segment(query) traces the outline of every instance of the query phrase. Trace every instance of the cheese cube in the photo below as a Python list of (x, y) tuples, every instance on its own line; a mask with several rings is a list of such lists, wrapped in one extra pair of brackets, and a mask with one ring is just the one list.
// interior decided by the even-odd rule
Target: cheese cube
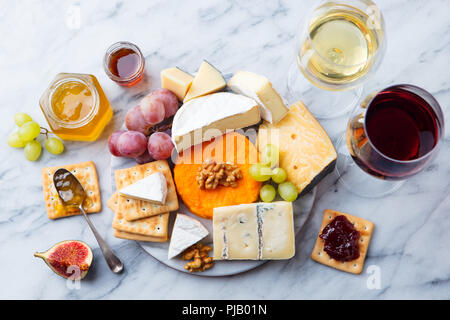
[(186, 96), (182, 102), (186, 102), (195, 98), (219, 91), (226, 87), (226, 82), (221, 73), (207, 61), (203, 61), (198, 71)]
[(288, 202), (275, 202), (271, 203), (260, 203), (244, 204), (233, 206), (215, 208), (213, 218), (214, 260), (255, 260), (278, 259), (290, 259), (295, 253), (295, 236), (294, 232), (292, 203)]
[(165, 70), (161, 71), (161, 84), (162, 88), (168, 89), (174, 93), (181, 102), (182, 102), (191, 86), (194, 77), (176, 67), (165, 69)]
[(280, 96), (272, 86), (268, 79), (263, 76), (251, 72), (241, 71), (237, 71), (229, 81), (227, 85), (234, 92), (244, 95), (257, 101), (261, 109), (261, 117), (270, 123), (276, 123), (282, 119), (287, 113), (289, 109), (287, 107)]

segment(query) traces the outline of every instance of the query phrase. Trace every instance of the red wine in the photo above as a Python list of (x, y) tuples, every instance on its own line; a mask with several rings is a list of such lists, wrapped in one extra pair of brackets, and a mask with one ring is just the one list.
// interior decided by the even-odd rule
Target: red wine
[(405, 161), (417, 159), (431, 151), (436, 144), (438, 137), (438, 129), (435, 112), (427, 102), (417, 94), (397, 88), (392, 88), (381, 92), (371, 101), (366, 116), (366, 134), (374, 146), (379, 151), (386, 156), (396, 160)]
[(379, 92), (372, 100), (368, 106), (363, 125), (360, 116), (355, 117), (349, 124), (350, 142), (352, 157), (361, 168), (372, 175), (385, 179), (397, 180), (404, 179), (420, 171), (431, 159), (432, 152), (442, 135), (443, 127), (443, 115), (438, 103), (428, 92), (415, 86), (405, 85), (399, 85), (390, 87)]

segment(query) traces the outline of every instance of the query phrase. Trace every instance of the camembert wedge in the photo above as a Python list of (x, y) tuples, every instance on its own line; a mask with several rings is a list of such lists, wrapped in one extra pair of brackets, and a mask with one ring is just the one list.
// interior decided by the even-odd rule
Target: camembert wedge
[(333, 170), (337, 159), (337, 154), (331, 141), (324, 129), (304, 105), (299, 101), (291, 106), (289, 112), (281, 121), (276, 124), (272, 124), (265, 122), (259, 127), (258, 136), (258, 146), (259, 150), (269, 143), (278, 146), (279, 154), (279, 166), (287, 171), (287, 180), (295, 184), (298, 190), (299, 194), (306, 193), (314, 187), (322, 178)]
[(281, 201), (270, 203), (260, 203), (244, 204), (233, 206), (215, 208), (213, 218), (214, 260), (256, 260), (279, 259), (290, 259), (295, 253), (295, 240), (292, 203)]
[(187, 73), (176, 67), (172, 67), (174, 68), (169, 68), (161, 71), (161, 87), (171, 91), (177, 96), (178, 100), (183, 101), (187, 93), (190, 88), (194, 78), (193, 76)]
[(177, 214), (172, 233), (168, 253), (168, 259), (171, 259), (183, 252), (187, 248), (205, 238), (209, 233), (207, 229), (197, 220), (184, 214)]
[(280, 96), (272, 86), (268, 79), (263, 76), (251, 72), (243, 71), (237, 71), (229, 81), (227, 85), (233, 92), (244, 95), (257, 101), (261, 109), (261, 117), (270, 123), (277, 123), (286, 115), (289, 110)]
[(212, 94), (192, 100), (182, 105), (174, 117), (172, 127), (172, 139), (178, 152), (180, 152), (196, 144), (211, 140), (213, 138), (221, 135), (225, 132), (253, 125), (260, 121), (260, 116), (258, 104), (254, 100), (241, 95), (227, 92), (221, 92)]
[(220, 72), (207, 61), (203, 61), (196, 75), (188, 92), (183, 101), (186, 102), (195, 98), (203, 96), (212, 93), (220, 91), (226, 87), (226, 82), (224, 78)]
[(167, 182), (165, 176), (160, 172), (156, 172), (138, 181), (119, 190), (120, 195), (134, 199), (148, 201), (152, 203), (161, 204), (161, 205), (165, 204), (167, 195)]

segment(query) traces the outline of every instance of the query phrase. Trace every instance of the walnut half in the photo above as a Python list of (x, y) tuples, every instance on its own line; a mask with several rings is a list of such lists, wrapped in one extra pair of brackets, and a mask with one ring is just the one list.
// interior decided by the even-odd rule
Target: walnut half
[(184, 268), (190, 272), (200, 272), (208, 269), (212, 267), (214, 263), (213, 258), (209, 256), (209, 252), (213, 249), (209, 246), (207, 246), (200, 243), (197, 243), (186, 249), (183, 254), (182, 257), (183, 260), (194, 260), (185, 264)]
[(239, 167), (233, 164), (227, 163), (218, 163), (214, 160), (211, 159), (204, 162), (197, 172), (196, 179), (200, 189), (216, 189), (220, 185), (227, 187), (237, 187), (238, 185), (237, 181), (243, 177)]

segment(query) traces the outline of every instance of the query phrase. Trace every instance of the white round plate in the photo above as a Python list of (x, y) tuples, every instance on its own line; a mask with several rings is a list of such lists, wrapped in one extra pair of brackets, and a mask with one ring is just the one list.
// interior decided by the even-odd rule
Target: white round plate
[[(190, 273), (183, 268), (186, 263), (179, 256), (169, 260), (168, 256), (169, 241), (162, 243), (136, 241), (147, 253), (159, 261), (172, 268), (182, 272), (202, 276), (226, 276), (241, 273), (255, 268), (267, 262), (269, 260), (243, 260), (215, 261), (213, 268), (197, 273)], [(311, 212), (314, 202), (316, 194), (316, 187), (312, 191), (296, 200), (293, 204), (294, 212), (294, 229), (296, 235), (307, 220)], [(200, 221), (209, 231), (210, 234), (200, 242), (205, 244), (212, 245), (212, 220), (201, 218), (191, 213), (180, 199), (180, 207), (177, 212), (189, 215)], [(136, 162), (132, 159), (122, 158), (111, 156), (112, 189), (115, 190), (114, 179), (114, 170), (135, 166)], [(172, 213), (169, 220), (169, 233), (170, 235), (176, 214)]]

